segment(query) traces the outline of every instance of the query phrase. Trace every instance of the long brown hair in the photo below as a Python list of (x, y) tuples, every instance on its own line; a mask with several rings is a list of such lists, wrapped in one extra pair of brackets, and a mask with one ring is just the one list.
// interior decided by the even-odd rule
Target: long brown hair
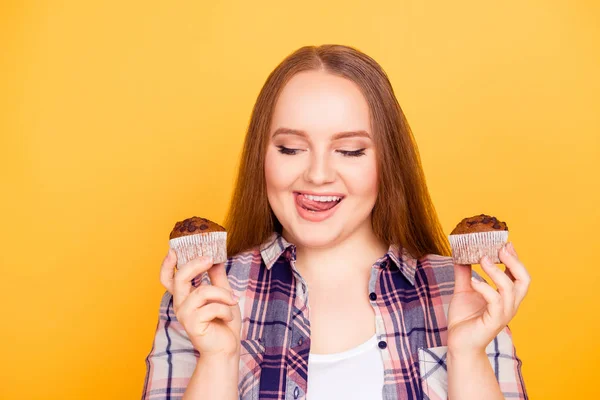
[(281, 225), (271, 210), (267, 197), (264, 164), (272, 117), (276, 102), (285, 84), (297, 73), (309, 70), (320, 70), (349, 79), (359, 86), (369, 106), (377, 159), (378, 181), (378, 196), (372, 212), (372, 225), (375, 234), (386, 243), (402, 246), (417, 258), (427, 254), (449, 255), (448, 244), (429, 195), (416, 144), (410, 128), (395, 95), (387, 75), (376, 61), (354, 48), (339, 45), (303, 46), (283, 60), (268, 77), (255, 103), (246, 136), (237, 179), (225, 225), (228, 231), (228, 254), (232, 256), (263, 243), (275, 231), (281, 232)]

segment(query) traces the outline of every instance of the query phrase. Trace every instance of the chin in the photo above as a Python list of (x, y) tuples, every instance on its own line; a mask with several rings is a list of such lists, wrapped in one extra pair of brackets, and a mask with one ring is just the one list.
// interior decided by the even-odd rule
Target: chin
[(313, 226), (307, 226), (302, 223), (300, 227), (298, 225), (290, 227), (292, 229), (284, 229), (284, 234), (289, 241), (297, 246), (313, 248), (326, 248), (338, 242), (342, 234), (338, 229), (333, 229), (325, 224), (317, 224)]
[(309, 248), (324, 248), (328, 247), (337, 242), (339, 236), (326, 232), (318, 234), (302, 234), (295, 237), (295, 242), (294, 244)]

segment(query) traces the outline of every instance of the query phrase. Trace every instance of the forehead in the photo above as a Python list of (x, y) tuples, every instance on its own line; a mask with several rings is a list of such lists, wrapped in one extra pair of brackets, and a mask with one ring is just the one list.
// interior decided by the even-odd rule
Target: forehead
[(284, 87), (275, 106), (272, 123), (272, 131), (282, 127), (301, 130), (310, 135), (329, 135), (337, 132), (361, 130), (371, 132), (369, 109), (367, 102), (359, 88), (355, 83), (345, 78), (322, 71), (307, 71), (295, 75)]

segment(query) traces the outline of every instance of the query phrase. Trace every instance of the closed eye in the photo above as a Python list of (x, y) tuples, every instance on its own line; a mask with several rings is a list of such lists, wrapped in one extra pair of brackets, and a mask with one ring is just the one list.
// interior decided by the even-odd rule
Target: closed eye
[(355, 151), (338, 150), (338, 152), (347, 157), (357, 157), (365, 155), (365, 148), (361, 148), (363, 149), (353, 150)]
[[(353, 150), (352, 151), (346, 150), (337, 150), (339, 153), (346, 157), (359, 157), (365, 155), (365, 152), (366, 148), (361, 148), (363, 149)], [(280, 145), (276, 146), (281, 154), (290, 155), (295, 155), (304, 150), (300, 149), (296, 149), (290, 148)]]
[(278, 145), (280, 146), (276, 146), (281, 154), (292, 155), (294, 155), (301, 151), (300, 149), (295, 149), (284, 147), (286, 146)]

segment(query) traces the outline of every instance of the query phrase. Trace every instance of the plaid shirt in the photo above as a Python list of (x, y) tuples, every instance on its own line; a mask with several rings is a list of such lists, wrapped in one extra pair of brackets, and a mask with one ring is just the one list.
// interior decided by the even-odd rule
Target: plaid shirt
[[(310, 345), (310, 325), (308, 315), (306, 283), (295, 268), (295, 246), (275, 233), (272, 238), (259, 248), (230, 258), (226, 264), (230, 285), (240, 298), (239, 304), (242, 318), (239, 394), (241, 400), (274, 399), (286, 400), (306, 399)], [(384, 384), (382, 394), (383, 400), (418, 399), (438, 400), (447, 398), (447, 368), (445, 363), (447, 347), (447, 314), (454, 287), (453, 264), (451, 258), (434, 255), (428, 255), (418, 260), (392, 244), (386, 254), (373, 264), (369, 284), (369, 298), (375, 312), (376, 333), (384, 365)], [(161, 300), (160, 315), (152, 349), (146, 360), (147, 370), (142, 400), (173, 400), (182, 398), (199, 356), (174, 314), (172, 297), (167, 291)], [(504, 396), (511, 399), (528, 399), (521, 372), (521, 362), (515, 352), (510, 331), (507, 326), (487, 347), (486, 352)], [(206, 274), (195, 278), (192, 283), (195, 287), (208, 278)]]

